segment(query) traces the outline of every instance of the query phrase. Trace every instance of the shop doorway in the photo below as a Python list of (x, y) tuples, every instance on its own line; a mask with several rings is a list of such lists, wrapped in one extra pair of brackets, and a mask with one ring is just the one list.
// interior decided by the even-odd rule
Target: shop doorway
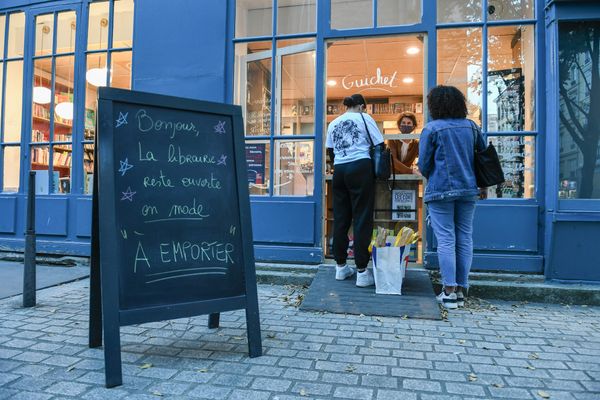
[[(338, 40), (327, 42), (326, 97), (324, 114), (326, 118), (325, 133), (328, 124), (344, 112), (343, 98), (355, 93), (363, 94), (368, 104), (367, 112), (374, 118), (388, 145), (397, 149), (395, 161), (395, 175), (387, 182), (377, 182), (374, 220), (375, 226), (392, 230), (395, 235), (404, 225), (419, 233), (419, 241), (414, 245), (410, 255), (410, 263), (422, 264), (425, 239), (423, 199), (424, 180), (416, 169), (417, 158), (402, 149), (415, 149), (425, 120), (424, 93), (427, 93), (426, 82), (427, 55), (426, 34), (398, 35), (400, 36)], [(331, 183), (333, 165), (326, 159), (324, 183), (324, 215), (323, 240), (325, 256), (332, 257), (333, 210)], [(403, 115), (413, 115), (417, 123), (416, 129), (409, 134), (401, 134), (396, 121)], [(350, 231), (349, 257), (353, 256), (352, 241), (352, 231)]]

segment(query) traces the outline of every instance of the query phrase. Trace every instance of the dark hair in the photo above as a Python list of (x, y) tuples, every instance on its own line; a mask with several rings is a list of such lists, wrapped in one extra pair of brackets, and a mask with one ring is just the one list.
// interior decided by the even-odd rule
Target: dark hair
[(366, 107), (366, 102), (364, 98), (361, 94), (354, 94), (352, 95), (344, 98), (343, 104), (347, 107), (353, 107), (359, 105), (365, 105)]
[(455, 119), (466, 118), (468, 114), (465, 97), (460, 90), (453, 86), (446, 86), (440, 85), (433, 88), (429, 93), (427, 97), (429, 112), (433, 120), (440, 119)]
[(417, 120), (415, 114), (407, 111), (400, 114), (397, 120), (397, 125), (399, 129), (401, 124), (402, 119), (406, 118), (410, 119), (413, 123), (413, 125), (416, 129), (417, 125)]

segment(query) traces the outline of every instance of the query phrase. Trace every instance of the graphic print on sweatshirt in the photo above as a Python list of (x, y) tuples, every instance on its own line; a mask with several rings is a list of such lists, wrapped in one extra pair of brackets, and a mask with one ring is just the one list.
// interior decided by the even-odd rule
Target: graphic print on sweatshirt
[(332, 138), (334, 146), (335, 151), (343, 157), (347, 156), (347, 150), (351, 147), (358, 142), (361, 132), (357, 125), (354, 121), (350, 120), (345, 120), (336, 125), (332, 132)]

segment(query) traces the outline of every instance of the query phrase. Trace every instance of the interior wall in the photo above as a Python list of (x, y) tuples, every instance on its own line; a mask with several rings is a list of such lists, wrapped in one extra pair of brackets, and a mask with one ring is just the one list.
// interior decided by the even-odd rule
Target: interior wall
[(225, 88), (226, 74), (225, 67), (227, 28), (227, 2), (222, 0), (171, 0), (167, 2), (159, 0), (136, 1), (136, 15), (134, 25), (133, 89), (150, 92), (213, 101), (222, 102), (226, 100)]

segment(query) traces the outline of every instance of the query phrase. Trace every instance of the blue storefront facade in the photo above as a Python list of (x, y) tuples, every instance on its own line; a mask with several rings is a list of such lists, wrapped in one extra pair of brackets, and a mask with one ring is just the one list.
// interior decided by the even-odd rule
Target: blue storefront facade
[[(244, 114), (256, 260), (319, 263), (328, 256), (330, 222), (329, 167), (323, 149), (326, 126), (341, 110), (343, 96), (360, 91), (371, 105), (369, 110), (390, 140), (399, 139), (395, 126), (396, 115), (406, 110), (416, 113), (420, 129), (427, 120), (426, 91), (438, 84), (452, 84), (462, 89), (469, 103), (469, 117), (478, 123), (500, 152), (508, 183), (488, 190), (488, 200), (478, 201), (475, 220), (475, 269), (543, 274), (549, 279), (569, 281), (600, 281), (600, 256), (596, 249), (600, 239), (600, 112), (600, 69), (600, 3), (594, 1), (502, 0), (177, 0), (44, 1), (6, 0), (0, 6), (0, 251), (23, 251), (28, 171), (36, 170), (38, 252), (54, 254), (90, 255), (91, 189), (96, 91), (102, 85), (242, 105)], [(425, 239), (414, 258), (432, 267), (436, 264), (435, 240), (419, 218), (425, 212), (417, 205), (423, 182), (417, 175), (406, 174), (398, 177), (413, 196), (414, 217), (380, 218), (393, 226), (411, 218)]]

